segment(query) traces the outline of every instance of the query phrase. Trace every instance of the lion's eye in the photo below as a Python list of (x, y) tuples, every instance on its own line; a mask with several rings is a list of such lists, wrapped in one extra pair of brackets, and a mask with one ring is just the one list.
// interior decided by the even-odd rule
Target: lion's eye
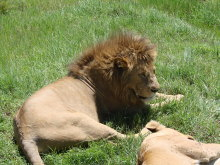
[(140, 77), (144, 79), (148, 78), (146, 77), (148, 76), (144, 73), (139, 74)]

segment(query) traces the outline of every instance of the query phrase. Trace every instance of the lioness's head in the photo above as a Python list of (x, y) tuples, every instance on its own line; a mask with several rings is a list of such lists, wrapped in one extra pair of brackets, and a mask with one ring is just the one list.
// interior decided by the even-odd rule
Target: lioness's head
[(159, 84), (155, 75), (155, 68), (154, 64), (156, 56), (155, 46), (146, 38), (128, 33), (121, 33), (114, 36), (103, 42), (99, 43), (93, 47), (89, 49), (82, 55), (80, 59), (71, 65), (69, 75), (79, 74), (89, 77), (97, 88), (99, 88), (102, 93), (104, 89), (111, 92), (108, 94), (114, 94), (120, 101), (120, 99), (125, 103), (133, 103), (142, 102), (151, 99), (159, 89)]

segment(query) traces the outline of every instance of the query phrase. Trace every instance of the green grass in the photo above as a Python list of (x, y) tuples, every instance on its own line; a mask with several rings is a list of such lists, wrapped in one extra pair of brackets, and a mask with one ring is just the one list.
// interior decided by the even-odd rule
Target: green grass
[(220, 6), (220, 1), (216, 0), (203, 1), (197, 0), (184, 0), (186, 1), (180, 0), (167, 0), (162, 2), (161, 0), (140, 0), (143, 5), (152, 7), (157, 8), (157, 9), (174, 16), (182, 19), (195, 26), (204, 28), (205, 29), (210, 29), (219, 36), (220, 36), (220, 14), (219, 10)]
[[(87, 0), (83, 1), (63, 0), (47, 0), (43, 1), (37, 0), (5, 0), (0, 2), (0, 120), (0, 164), (26, 164), (24, 156), (20, 155), (17, 146), (12, 142), (13, 134), (12, 119), (19, 106), (36, 90), (66, 75), (66, 67), (82, 50), (97, 41), (106, 38), (110, 33), (123, 29), (134, 31), (147, 36), (158, 45), (157, 74), (161, 87), (161, 91), (168, 94), (175, 94), (180, 93), (186, 95), (181, 102), (174, 102), (163, 107), (152, 109), (147, 116), (135, 116), (132, 124), (126, 124), (126, 119), (122, 118), (120, 122), (108, 122), (107, 124), (122, 132), (129, 133), (137, 132), (148, 120), (153, 119), (159, 121), (163, 124), (193, 136), (200, 141), (220, 143), (220, 54), (220, 23), (219, 0), (213, 0), (202, 1), (196, 0), (172, 0), (147, 0), (133, 1)], [(116, 141), (112, 144), (106, 141), (91, 142), (87, 148), (75, 148), (59, 153), (55, 151), (42, 156), (46, 164), (91, 164), (110, 164), (114, 165), (135, 164), (137, 152), (142, 139), (129, 139), (121, 141)]]

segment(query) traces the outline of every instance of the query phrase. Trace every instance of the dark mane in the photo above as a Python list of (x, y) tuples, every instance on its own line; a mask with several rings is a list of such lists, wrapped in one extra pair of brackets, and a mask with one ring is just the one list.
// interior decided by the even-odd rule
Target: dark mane
[(98, 43), (81, 54), (78, 60), (74, 61), (69, 67), (69, 76), (74, 75), (87, 75), (90, 69), (102, 70), (105, 77), (111, 78), (112, 72), (113, 72), (114, 64), (115, 59), (126, 59), (131, 68), (139, 63), (149, 63), (153, 62), (156, 56), (155, 45), (151, 44), (150, 40), (146, 38), (127, 32), (122, 32), (124, 33), (115, 34), (105, 41)]

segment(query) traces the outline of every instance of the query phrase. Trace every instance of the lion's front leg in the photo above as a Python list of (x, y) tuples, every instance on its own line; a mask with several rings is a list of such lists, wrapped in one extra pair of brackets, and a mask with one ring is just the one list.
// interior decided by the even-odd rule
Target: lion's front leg
[(152, 107), (157, 107), (162, 106), (171, 102), (172, 101), (179, 101), (185, 96), (180, 94), (174, 95), (168, 95), (160, 93), (156, 93), (156, 97), (157, 97), (165, 99), (166, 100), (160, 103), (150, 104)]
[(110, 139), (108, 140), (115, 139), (123, 139), (131, 137), (147, 136), (148, 135), (151, 133), (147, 128), (146, 125), (139, 133), (132, 135), (127, 135), (120, 133), (114, 129), (108, 126), (98, 122), (92, 119), (85, 116), (84, 117), (86, 118), (85, 122), (83, 122), (79, 125), (81, 125), (81, 128), (85, 134), (86, 134), (87, 138), (89, 137), (89, 139), (86, 139), (86, 141), (89, 141), (103, 139)]
[(87, 116), (82, 114), (81, 117), (83, 116), (82, 122), (78, 125), (80, 125), (80, 129), (84, 132), (86, 139), (83, 140), (88, 141), (90, 141), (102, 139), (109, 139), (107, 140), (116, 139), (123, 139), (131, 137), (136, 137), (134, 138), (141, 136), (146, 136), (150, 134), (151, 132), (147, 129), (146, 125), (139, 133), (132, 135), (127, 135), (120, 133), (114, 129), (108, 126), (98, 122), (99, 121), (96, 121)]
[(156, 96), (162, 98), (167, 99), (169, 101), (177, 100), (178, 101), (185, 96), (180, 94), (174, 95), (168, 95), (161, 93), (156, 93)]

